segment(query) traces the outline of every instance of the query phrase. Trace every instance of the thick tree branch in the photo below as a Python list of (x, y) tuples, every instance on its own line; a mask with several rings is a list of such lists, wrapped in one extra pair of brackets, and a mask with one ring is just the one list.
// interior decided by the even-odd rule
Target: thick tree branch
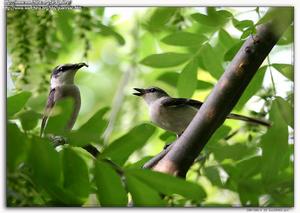
[(257, 29), (257, 34), (249, 37), (245, 42), (217, 83), (205, 102), (199, 110), (194, 118), (185, 131), (172, 147), (165, 155), (152, 169), (158, 171), (178, 176), (185, 177), (186, 173), (209, 139), (216, 130), (223, 122), (236, 104), (249, 83), (262, 63), (288, 26), (292, 23), (292, 8), (277, 8), (269, 10), (267, 14), (277, 14), (271, 16), (271, 19), (265, 24), (260, 25)]

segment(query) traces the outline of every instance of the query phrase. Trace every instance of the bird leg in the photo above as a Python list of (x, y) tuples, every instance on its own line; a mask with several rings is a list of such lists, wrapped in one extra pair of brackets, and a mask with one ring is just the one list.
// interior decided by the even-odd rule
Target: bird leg
[(55, 147), (66, 144), (67, 143), (67, 139), (65, 137), (59, 136), (50, 136), (50, 140), (51, 139), (54, 146)]

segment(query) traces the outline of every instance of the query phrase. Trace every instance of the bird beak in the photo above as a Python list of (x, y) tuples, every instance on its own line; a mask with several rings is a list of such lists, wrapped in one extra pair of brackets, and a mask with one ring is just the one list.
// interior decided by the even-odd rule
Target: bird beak
[(133, 95), (139, 96), (143, 96), (146, 92), (146, 90), (144, 89), (138, 88), (134, 88), (134, 90), (135, 90), (139, 93), (133, 93)]
[(85, 63), (77, 63), (79, 64), (75, 64), (76, 68), (79, 69), (83, 67), (83, 66), (87, 67), (89, 66)]

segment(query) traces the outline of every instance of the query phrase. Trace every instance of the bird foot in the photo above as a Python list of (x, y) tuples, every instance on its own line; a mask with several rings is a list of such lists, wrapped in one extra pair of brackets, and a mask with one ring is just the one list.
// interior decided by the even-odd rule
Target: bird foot
[(66, 144), (67, 141), (66, 138), (65, 138), (61, 136), (51, 136), (50, 140), (51, 139), (54, 146), (55, 147)]

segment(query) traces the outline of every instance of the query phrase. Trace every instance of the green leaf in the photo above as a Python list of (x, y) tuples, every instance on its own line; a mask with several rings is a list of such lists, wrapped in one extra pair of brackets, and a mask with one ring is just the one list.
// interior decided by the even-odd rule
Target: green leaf
[(95, 13), (100, 17), (103, 17), (105, 11), (105, 7), (97, 7), (92, 9), (95, 9)]
[(113, 27), (106, 26), (100, 23), (98, 23), (97, 26), (98, 28), (99, 26), (101, 35), (106, 36), (113, 36), (117, 41), (120, 45), (124, 45), (125, 43), (125, 39), (118, 33), (113, 29), (111, 28)]
[(108, 107), (104, 107), (99, 110), (85, 123), (76, 131), (71, 132), (70, 135), (70, 144), (77, 146), (83, 146), (90, 143), (91, 141), (94, 142), (98, 142), (107, 125), (107, 120), (103, 118), (103, 117), (109, 109)]
[(253, 157), (239, 161), (235, 166), (239, 174), (236, 176), (238, 177), (237, 180), (245, 180), (251, 177), (256, 175), (256, 174), (260, 173), (261, 169), (262, 160), (261, 156), (255, 156)]
[(293, 25), (292, 25), (290, 26), (289, 26), (287, 30), (285, 32), (281, 37), (279, 41), (278, 40), (277, 45), (287, 45), (293, 42), (294, 40), (294, 32)]
[(64, 40), (64, 42), (71, 42), (73, 39), (74, 32), (74, 28), (71, 25), (74, 19), (74, 12), (71, 10), (58, 10), (55, 17), (56, 17), (56, 20), (58, 32), (60, 32)]
[(240, 21), (236, 19), (232, 19), (233, 24), (235, 28), (241, 31), (244, 31), (244, 29), (249, 28), (253, 28), (254, 26), (254, 25), (253, 21), (249, 20), (244, 20)]
[(244, 42), (245, 41), (240, 41), (233, 46), (225, 53), (224, 57), (224, 61), (231, 61), (237, 53), (242, 46)]
[(117, 139), (113, 142), (105, 149), (101, 155), (101, 158), (109, 158), (114, 162), (121, 166), (125, 163), (131, 154), (135, 151), (143, 147), (144, 145), (147, 141), (153, 134), (155, 130), (155, 127), (151, 125), (147, 124), (142, 124), (137, 126), (132, 129), (126, 134)]
[(30, 110), (20, 113), (19, 117), (21, 122), (22, 127), (24, 131), (28, 131), (31, 130), (37, 126), (38, 122), (41, 117), (41, 115), (32, 110)]
[(193, 94), (197, 87), (197, 66), (198, 68), (196, 61), (193, 60), (185, 66), (182, 71), (179, 77), (177, 87), (179, 96), (181, 97), (188, 98), (192, 97)]
[(215, 158), (219, 161), (223, 161), (225, 159), (231, 159), (236, 161), (239, 160), (246, 158), (244, 157), (249, 157), (253, 155), (258, 151), (256, 146), (253, 145), (253, 146), (241, 143), (237, 143), (232, 145), (224, 144), (215, 144), (215, 146), (214, 147), (210, 147), (210, 149), (214, 154)]
[(179, 8), (169, 7), (161, 7), (163, 8), (159, 8), (155, 9), (148, 22), (149, 29), (152, 31), (161, 31), (169, 21), (178, 9)]
[(191, 16), (194, 20), (203, 25), (212, 26), (210, 27), (215, 27), (219, 26), (219, 23), (215, 21), (216, 20), (212, 17), (214, 16), (209, 16), (199, 13), (194, 13), (196, 14), (192, 14)]
[(262, 68), (261, 66), (249, 84), (239, 100), (236, 106), (235, 105), (235, 109), (240, 110), (242, 109), (244, 105), (248, 102), (248, 100), (252, 97), (261, 89), (265, 73), (267, 66), (263, 66)]
[(209, 44), (205, 44), (207, 45), (203, 46), (201, 54), (203, 58), (203, 62), (206, 69), (215, 79), (219, 79), (222, 74), (223, 74), (224, 70), (222, 66), (222, 62), (218, 60), (217, 61), (216, 54), (213, 49)]
[(283, 166), (287, 165), (289, 161), (288, 142), (288, 127), (286, 123), (282, 122), (283, 118), (281, 114), (277, 97), (272, 103), (270, 114), (270, 119), (272, 122), (272, 126), (268, 130), (266, 134), (262, 136), (261, 140), (262, 148), (262, 176), (264, 184), (267, 189), (276, 178), (282, 170)]
[(283, 119), (286, 123), (288, 125), (293, 128), (294, 128), (294, 126), (293, 111), (294, 111), (290, 104), (285, 100), (282, 98), (278, 96), (276, 96), (276, 103), (279, 110)]
[[(157, 79), (158, 80), (164, 82), (169, 85), (173, 87), (176, 87), (178, 83), (179, 75), (181, 74), (174, 72), (164, 72), (164, 73), (158, 76)], [(201, 80), (197, 80), (197, 89), (202, 90), (208, 89), (213, 87), (213, 84)]]
[(230, 35), (228, 32), (221, 28), (218, 33), (218, 37), (220, 41), (222, 44), (223, 45), (228, 48), (232, 47), (234, 45), (235, 41)]
[(127, 194), (125, 190), (120, 177), (112, 167), (108, 164), (104, 162), (100, 161), (96, 161), (95, 163), (96, 163), (94, 172), (95, 176), (95, 180), (97, 187), (97, 193), (98, 199), (100, 202), (101, 206), (108, 206), (112, 207), (119, 206), (126, 206), (128, 201)]
[(214, 166), (207, 166), (209, 167), (204, 167), (203, 170), (203, 175), (205, 175), (213, 185), (215, 185), (221, 187), (223, 186), (220, 176), (219, 172), (218, 167)]
[(21, 110), (24, 107), (28, 100), (31, 96), (31, 92), (25, 91), (24, 91), (12, 96), (11, 96), (7, 98), (7, 113), (8, 117), (11, 117)]
[(155, 190), (151, 187), (134, 176), (130, 174), (125, 173), (127, 187), (132, 197), (134, 207), (135, 206), (146, 207), (150, 207), (158, 206), (156, 207), (165, 206), (166, 204), (161, 198), (160, 194)]
[(41, 184), (43, 186), (52, 183), (59, 185), (62, 183), (62, 177), (61, 170), (62, 172), (60, 156), (55, 150), (50, 141), (36, 137), (34, 137), (31, 142), (30, 150), (28, 154), (28, 160), (29, 164), (32, 168), (33, 176), (37, 183)]
[(239, 196), (243, 206), (259, 206), (259, 198), (262, 193), (264, 193), (263, 186), (263, 185), (260, 179), (256, 179), (252, 178), (251, 179), (241, 180), (237, 185), (237, 191), (239, 194)]
[(220, 140), (225, 138), (229, 133), (231, 131), (231, 127), (224, 125), (223, 125), (220, 127), (214, 132), (207, 145), (207, 147), (210, 147), (211, 144), (212, 146)]
[(144, 164), (150, 160), (153, 156), (147, 156), (145, 157), (144, 157), (140, 160), (136, 162), (129, 164), (126, 165), (125, 168), (130, 168), (134, 169), (132, 168), (138, 169), (142, 168)]
[(174, 33), (169, 35), (165, 37), (161, 40), (162, 42), (169, 45), (180, 46), (188, 46), (186, 47), (193, 46), (199, 46), (203, 44), (203, 42), (207, 40), (207, 37), (203, 35), (199, 34), (192, 33), (188, 32), (176, 32)]
[(65, 190), (74, 195), (78, 200), (77, 204), (78, 203), (84, 203), (86, 199), (87, 199), (90, 192), (90, 190), (89, 175), (87, 166), (85, 162), (76, 152), (71, 149), (73, 148), (64, 148), (63, 151), (63, 172), (64, 180), (63, 185)]
[(206, 195), (203, 189), (198, 185), (194, 183), (186, 181), (177, 177), (166, 174), (145, 169), (129, 169), (124, 172), (128, 175), (129, 174), (159, 192), (168, 195), (178, 194), (189, 199), (193, 200), (198, 202), (203, 200), (203, 199)]
[(185, 62), (189, 59), (191, 58), (191, 54), (186, 53), (182, 53), (166, 52), (168, 53), (157, 54), (153, 54), (143, 59), (140, 63), (144, 65), (156, 68), (164, 68), (177, 66)]
[(208, 7), (208, 15), (206, 15), (199, 13), (192, 14), (191, 17), (196, 21), (202, 25), (206, 26), (215, 27), (219, 27), (224, 25), (232, 16), (232, 14), (228, 11), (223, 10), (217, 11), (214, 9), (209, 9)]
[(49, 134), (48, 133), (56, 135), (65, 135), (66, 133), (68, 122), (70, 120), (73, 109), (74, 102), (72, 98), (67, 98), (57, 102), (55, 106), (53, 108), (45, 129), (45, 134)]
[(270, 65), (272, 66), (277, 70), (283, 75), (287, 78), (292, 81), (294, 80), (294, 69), (293, 65), (289, 64), (277, 64), (275, 63)]
[(8, 171), (13, 172), (21, 162), (25, 159), (26, 155), (26, 151), (28, 146), (28, 142), (26, 137), (19, 129), (16, 124), (15, 124), (8, 122), (7, 125), (7, 143), (6, 147), (7, 155), (7, 167)]
[(255, 31), (255, 28), (248, 27), (250, 28), (248, 28), (244, 31), (243, 32), (240, 38), (241, 39), (246, 39), (250, 34), (254, 34), (255, 33), (254, 29)]

